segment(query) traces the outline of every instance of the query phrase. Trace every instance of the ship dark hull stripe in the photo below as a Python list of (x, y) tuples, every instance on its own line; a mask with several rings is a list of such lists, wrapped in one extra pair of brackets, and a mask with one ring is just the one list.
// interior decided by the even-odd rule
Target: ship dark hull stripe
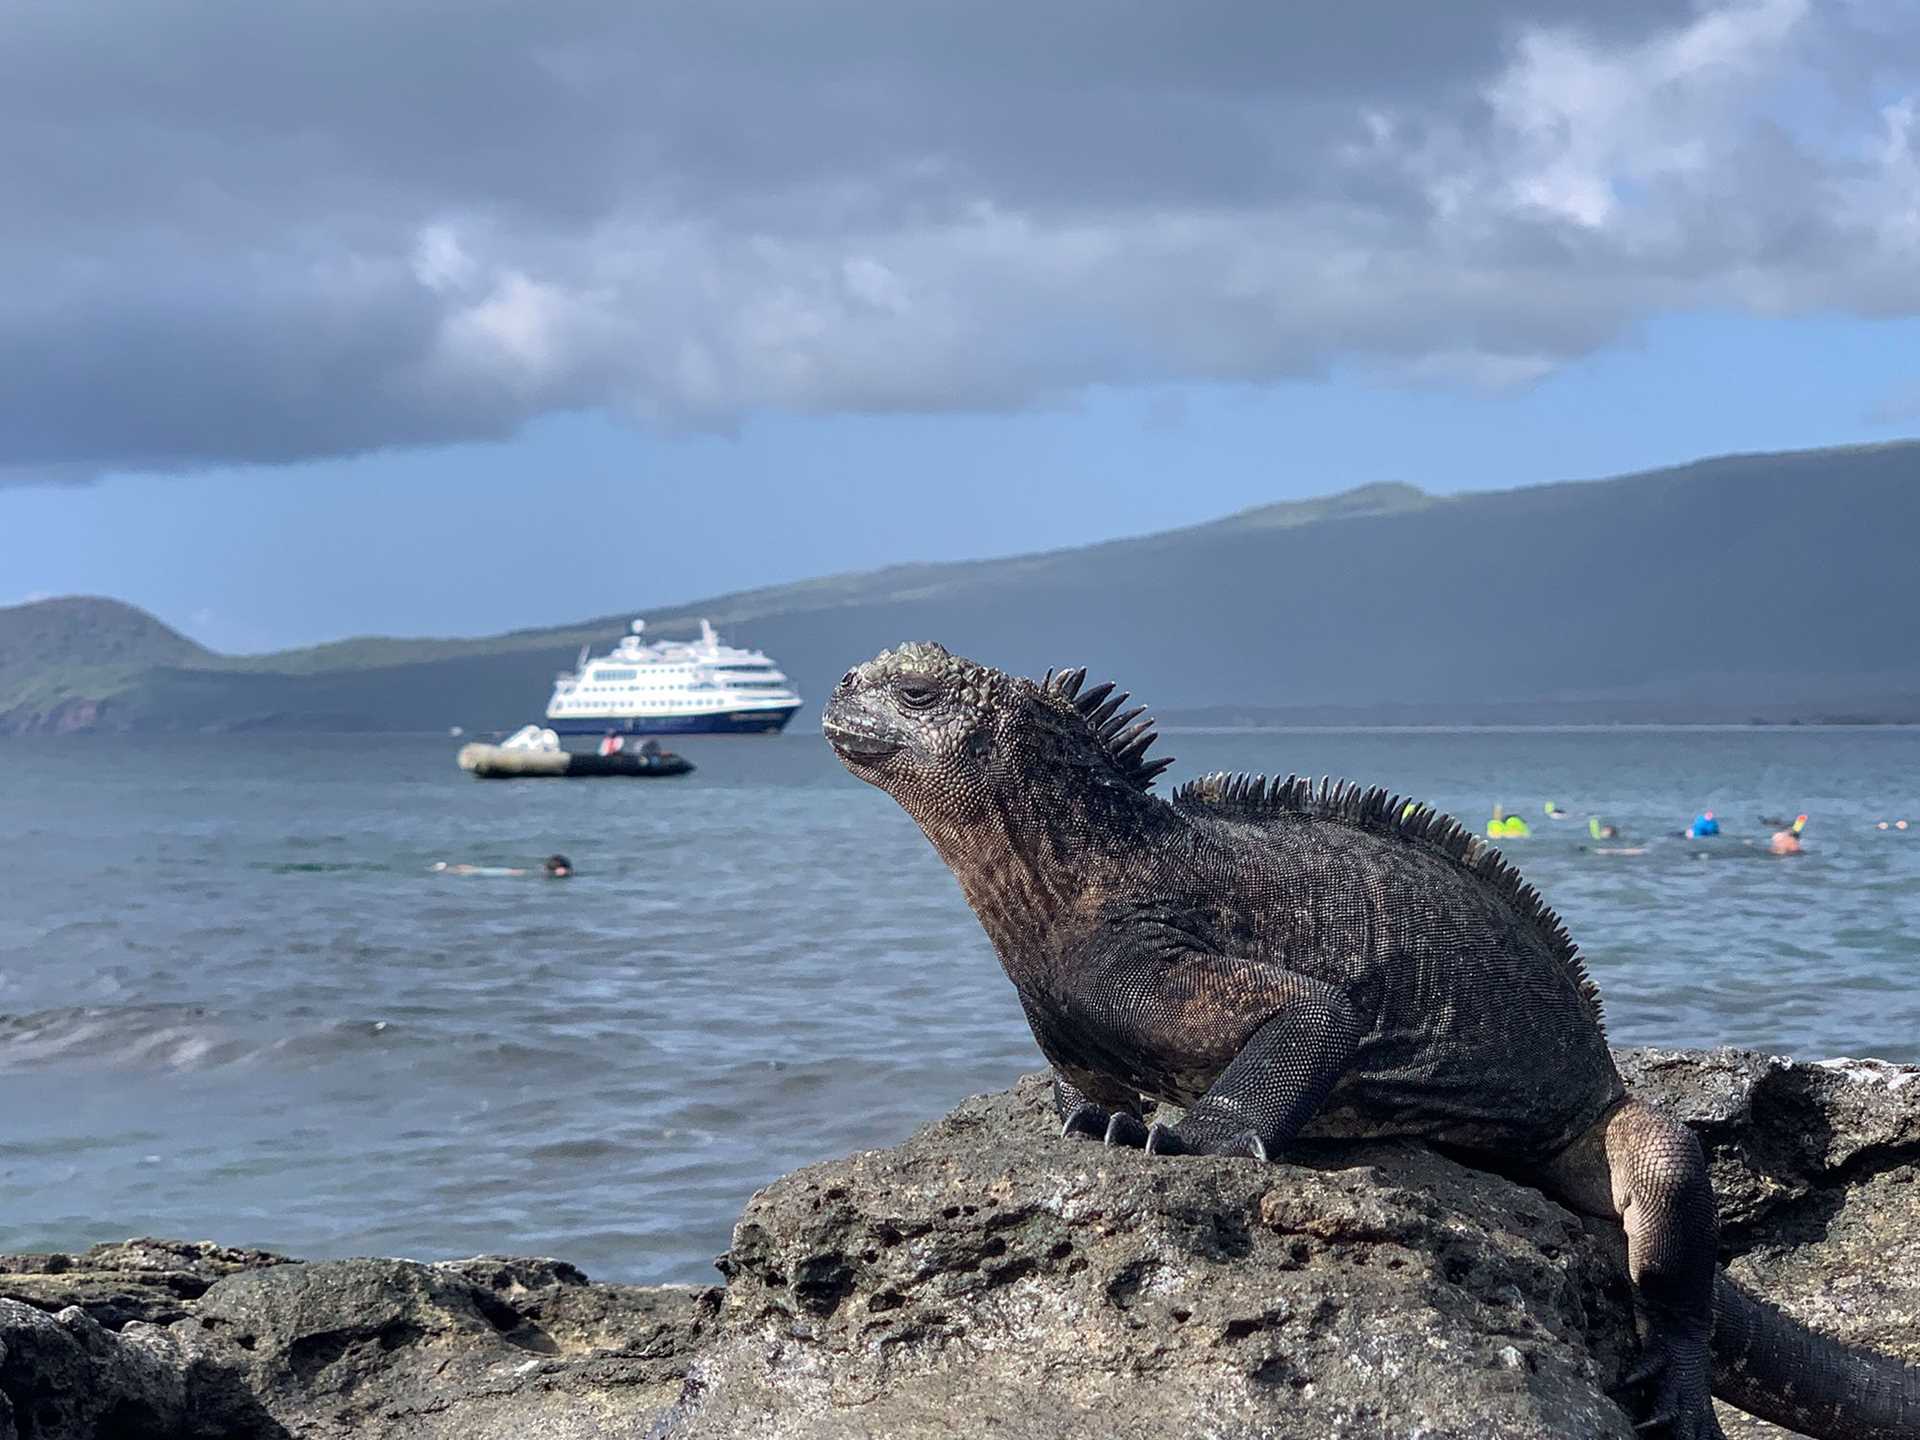
[(718, 712), (657, 716), (547, 718), (543, 725), (561, 735), (605, 735), (609, 730), (622, 735), (775, 733), (780, 732), (800, 707), (795, 705), (776, 709), (741, 712)]

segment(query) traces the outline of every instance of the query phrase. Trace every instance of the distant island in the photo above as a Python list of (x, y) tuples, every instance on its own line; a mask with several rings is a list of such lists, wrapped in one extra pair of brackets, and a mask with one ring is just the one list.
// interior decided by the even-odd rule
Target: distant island
[[(1439, 497), (1405, 484), (1374, 485), (1313, 501), (1270, 505), (1176, 531), (1004, 559), (894, 567), (730, 594), (647, 612), (650, 634), (691, 634), (704, 615), (735, 639), (768, 650), (815, 703), (849, 663), (905, 638), (926, 638), (1026, 673), (1072, 662), (1113, 677), (1175, 724), (1875, 723), (1919, 721), (1920, 441), (1780, 454), (1731, 456), (1624, 477)], [(424, 731), (508, 729), (540, 716), (556, 671), (625, 630), (628, 614), (477, 639), (364, 638), (266, 655), (216, 655), (140, 609), (109, 598), (65, 597), (0, 609), (0, 735), (83, 732)]]

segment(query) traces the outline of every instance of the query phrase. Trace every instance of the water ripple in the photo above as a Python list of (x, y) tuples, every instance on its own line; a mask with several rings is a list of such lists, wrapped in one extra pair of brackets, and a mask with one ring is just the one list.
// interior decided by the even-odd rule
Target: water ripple
[[(0, 881), (0, 1249), (50, 1249), (154, 1229), (313, 1254), (561, 1253), (605, 1278), (703, 1280), (746, 1194), (793, 1166), (898, 1139), (957, 1100), (1039, 1064), (1013, 996), (951, 878), (895, 805), (842, 775), (815, 736), (693, 747), (702, 771), (686, 784), (478, 785), (455, 771), (445, 742), (411, 738), (15, 743), (0, 822), (31, 836)], [(1912, 731), (1781, 731), (1192, 734), (1179, 736), (1182, 774), (1212, 768), (1328, 773), (1397, 786), (1474, 821), (1498, 800), (1539, 822), (1506, 850), (1570, 923), (1603, 986), (1616, 1039), (1919, 1059), (1920, 833), (1873, 830), (1882, 815), (1919, 813), (1920, 735)], [(559, 849), (581, 866), (574, 881), (453, 878), (428, 870), (439, 858), (522, 866)], [(1807, 855), (1784, 861), (1765, 853), (1760, 814), (1810, 812)], [(1587, 810), (1622, 825), (1647, 853), (1605, 856), (1587, 848)], [(1703, 804), (1728, 817), (1723, 841), (1699, 846), (1671, 834)], [(1540, 814), (1549, 797), (1576, 812), (1566, 823)]]

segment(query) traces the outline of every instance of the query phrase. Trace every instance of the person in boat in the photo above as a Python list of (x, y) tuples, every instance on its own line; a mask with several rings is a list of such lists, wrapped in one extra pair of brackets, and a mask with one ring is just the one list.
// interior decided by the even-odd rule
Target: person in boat
[(610, 756), (621, 752), (624, 747), (624, 740), (616, 731), (610, 728), (606, 731), (599, 746), (598, 753), (602, 756)]
[(1789, 827), (1776, 832), (1771, 836), (1769, 848), (1775, 855), (1791, 855), (1803, 853), (1799, 837), (1807, 821), (1807, 816), (1801, 813)]
[(650, 738), (642, 743), (639, 753), (644, 759), (656, 759), (662, 757), (664, 752), (657, 740)]
[(1712, 810), (1704, 810), (1696, 816), (1687, 830), (1683, 833), (1687, 838), (1696, 839), (1714, 837), (1720, 834), (1719, 823)]

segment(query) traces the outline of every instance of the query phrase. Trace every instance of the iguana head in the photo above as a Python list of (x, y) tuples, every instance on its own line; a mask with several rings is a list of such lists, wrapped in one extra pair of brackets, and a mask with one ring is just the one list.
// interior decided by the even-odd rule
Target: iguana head
[(1005, 814), (1021, 796), (1064, 798), (1070, 792), (1111, 789), (1145, 792), (1168, 761), (1143, 758), (1155, 738), (1140, 709), (1121, 712), (1127, 695), (1114, 696), (1111, 683), (1082, 691), (1084, 669), (1053, 673), (1038, 683), (951, 654), (939, 644), (920, 642), (901, 646), (847, 672), (826, 704), (822, 724), (826, 738), (851, 772), (893, 795), (924, 826), (967, 823), (988, 807)]

